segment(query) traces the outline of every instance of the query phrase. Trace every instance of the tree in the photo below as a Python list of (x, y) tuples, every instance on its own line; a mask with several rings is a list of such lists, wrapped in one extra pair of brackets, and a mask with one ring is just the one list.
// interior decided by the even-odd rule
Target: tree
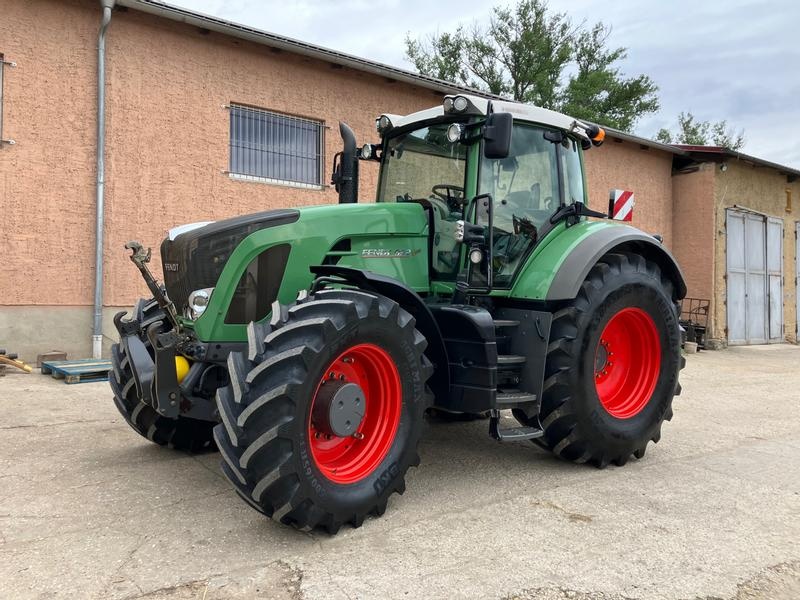
[(653, 81), (645, 75), (625, 79), (615, 64), (627, 57), (625, 48), (609, 49), (606, 45), (611, 31), (599, 22), (589, 31), (582, 31), (576, 39), (575, 58), (577, 73), (570, 77), (564, 91), (560, 111), (593, 122), (612, 126), (623, 131), (630, 131), (638, 117), (658, 110), (657, 87)]
[(726, 120), (715, 122), (697, 120), (691, 112), (681, 112), (678, 116), (678, 129), (674, 134), (664, 127), (656, 133), (656, 141), (669, 144), (704, 145), (715, 145), (737, 151), (743, 147), (745, 143), (744, 131), (735, 132), (732, 128), (728, 127)]
[(454, 32), (439, 33), (418, 40), (406, 35), (406, 57), (420, 73), (521, 101), (564, 112), (580, 118), (629, 131), (640, 116), (658, 110), (657, 85), (645, 75), (629, 78), (624, 77), (617, 64), (626, 58), (626, 48), (608, 48), (608, 40), (611, 30), (600, 22), (588, 29), (581, 23), (575, 27), (565, 13), (550, 13), (545, 0), (521, 0), (514, 8), (494, 7), (487, 26), (476, 23), (469, 28), (461, 23)]

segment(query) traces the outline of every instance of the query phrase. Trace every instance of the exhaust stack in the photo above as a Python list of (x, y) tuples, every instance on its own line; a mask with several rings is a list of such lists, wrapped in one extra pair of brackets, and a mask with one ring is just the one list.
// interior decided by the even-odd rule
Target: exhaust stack
[(339, 204), (356, 203), (358, 199), (358, 163), (356, 141), (353, 131), (346, 123), (340, 121), (339, 128), (341, 137), (343, 141), (343, 150), (335, 155), (331, 182), (334, 186), (339, 195)]

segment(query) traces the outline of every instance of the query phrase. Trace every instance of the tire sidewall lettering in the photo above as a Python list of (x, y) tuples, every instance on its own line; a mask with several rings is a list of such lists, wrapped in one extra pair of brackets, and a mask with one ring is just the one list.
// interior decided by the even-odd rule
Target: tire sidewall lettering
[(306, 482), (317, 494), (320, 498), (324, 498), (326, 495), (326, 491), (321, 481), (317, 476), (313, 467), (311, 457), (307, 449), (307, 440), (304, 440), (304, 442), (301, 446), (299, 452), (301, 467), (301, 473), (305, 476)]

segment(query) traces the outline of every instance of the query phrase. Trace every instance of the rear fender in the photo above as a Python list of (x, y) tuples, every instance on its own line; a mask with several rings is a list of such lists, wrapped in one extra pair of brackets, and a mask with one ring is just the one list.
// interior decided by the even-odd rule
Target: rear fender
[(556, 272), (547, 294), (546, 300), (551, 301), (572, 299), (576, 297), (581, 286), (592, 267), (606, 254), (625, 251), (640, 255), (657, 264), (665, 275), (672, 281), (674, 300), (679, 300), (685, 297), (687, 290), (684, 277), (680, 268), (673, 256), (656, 238), (632, 227), (624, 226), (616, 226), (599, 230), (584, 238), (566, 257)]
[(576, 297), (583, 282), (591, 269), (604, 255), (614, 252), (626, 251), (636, 253), (657, 264), (673, 283), (675, 301), (686, 296), (686, 284), (680, 268), (670, 253), (656, 238), (633, 227), (609, 221), (583, 221), (569, 227), (561, 224), (552, 230), (536, 247), (515, 281), (510, 294), (510, 298), (544, 301), (570, 300)]

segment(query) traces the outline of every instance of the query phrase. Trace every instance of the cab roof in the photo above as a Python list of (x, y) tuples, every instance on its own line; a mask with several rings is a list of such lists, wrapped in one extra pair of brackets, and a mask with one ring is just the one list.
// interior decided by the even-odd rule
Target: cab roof
[[(588, 124), (561, 113), (533, 105), (466, 94), (444, 96), (451, 99), (461, 96), (469, 100), (470, 106), (466, 114), (484, 116), (493, 113), (503, 112), (511, 113), (514, 119), (543, 125), (573, 133), (584, 139), (590, 139), (586, 134), (585, 129)], [(445, 116), (444, 104), (405, 115), (385, 114), (389, 117), (393, 128), (402, 127), (415, 123), (428, 121)]]

